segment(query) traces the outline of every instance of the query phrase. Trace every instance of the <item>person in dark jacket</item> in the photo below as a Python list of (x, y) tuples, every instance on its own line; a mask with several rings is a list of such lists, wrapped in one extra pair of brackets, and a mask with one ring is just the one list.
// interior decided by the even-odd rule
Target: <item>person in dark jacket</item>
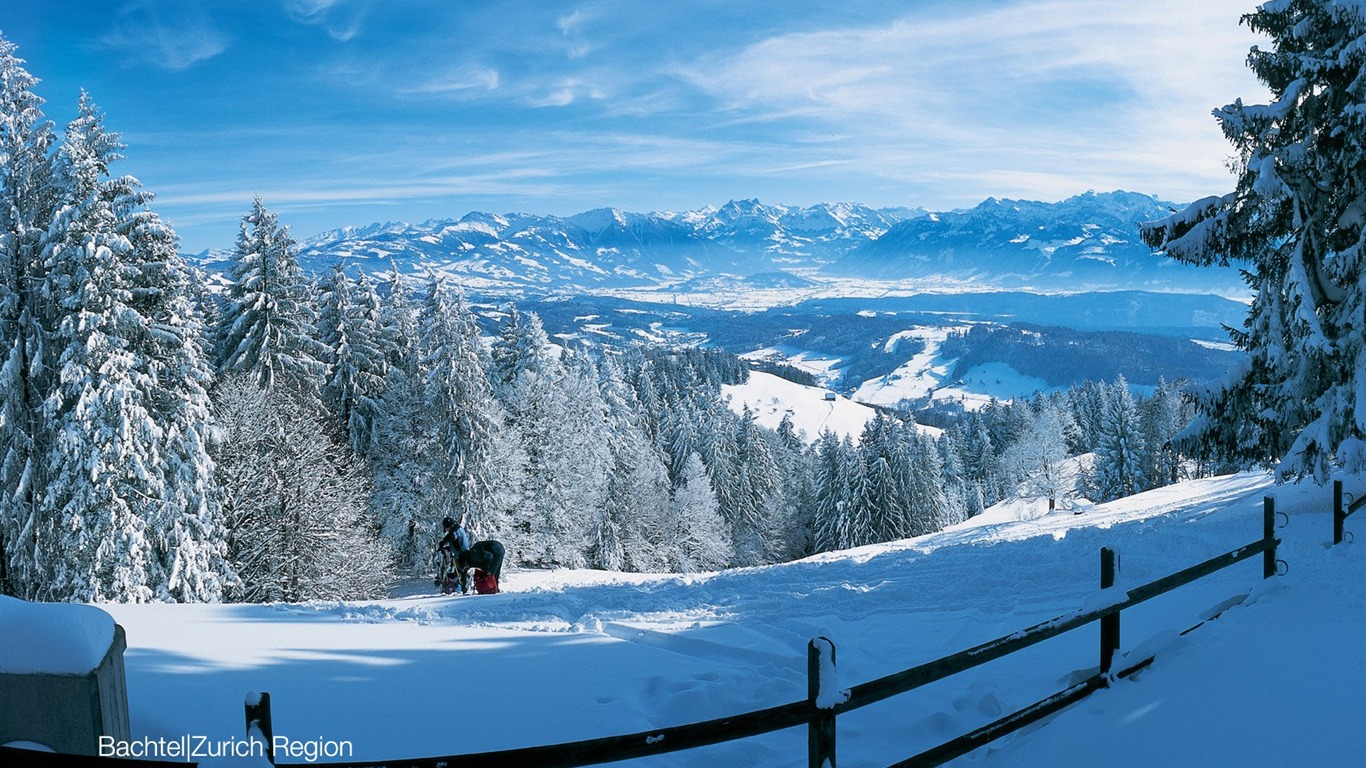
[(465, 586), (467, 579), (460, 565), (461, 556), (468, 551), (471, 545), (470, 536), (463, 526), (459, 525), (448, 515), (442, 522), (444, 535), (437, 546), (436, 553), (440, 563), (439, 571), (435, 584), (441, 587), (444, 595), (454, 591), (459, 583), (462, 593), (466, 591)]

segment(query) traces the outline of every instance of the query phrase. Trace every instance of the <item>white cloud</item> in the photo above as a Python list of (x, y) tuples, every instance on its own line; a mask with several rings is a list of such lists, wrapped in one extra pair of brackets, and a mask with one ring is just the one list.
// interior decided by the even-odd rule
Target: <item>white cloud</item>
[(411, 94), (463, 95), (470, 92), (493, 91), (499, 88), (501, 79), (499, 71), (489, 67), (467, 66), (415, 85), (398, 89), (398, 93)]
[(135, 59), (169, 70), (182, 70), (223, 53), (228, 47), (228, 37), (213, 26), (205, 13), (191, 5), (147, 0), (128, 4), (122, 8), (112, 28), (98, 39), (102, 45), (123, 51)]
[(332, 38), (340, 42), (349, 41), (359, 34), (369, 5), (368, 0), (284, 0), (283, 9), (294, 21), (304, 24), (321, 26)]

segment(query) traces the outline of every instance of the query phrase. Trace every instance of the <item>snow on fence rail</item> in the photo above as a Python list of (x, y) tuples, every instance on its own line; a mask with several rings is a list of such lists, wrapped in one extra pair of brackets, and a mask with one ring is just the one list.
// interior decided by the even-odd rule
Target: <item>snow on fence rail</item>
[[(1113, 677), (1125, 677), (1153, 663), (1150, 655), (1118, 673), (1111, 670), (1120, 642), (1120, 618), (1122, 611), (1261, 554), (1264, 580), (1278, 573), (1285, 562), (1277, 559), (1276, 514), (1272, 497), (1265, 497), (1263, 538), (1178, 572), (1087, 605), (1078, 610), (960, 652), (845, 689), (838, 688), (835, 645), (824, 636), (808, 643), (808, 697), (804, 700), (732, 716), (631, 734), (544, 746), (449, 756), (356, 762), (279, 763), (280, 768), (302, 768), (306, 765), (333, 768), (462, 768), (491, 768), (535, 765), (544, 768), (566, 768), (595, 765), (697, 748), (805, 725), (808, 730), (808, 759), (810, 767), (836, 766), (837, 716), (968, 670), (1096, 622), (1101, 622), (1100, 663), (1096, 674), (1068, 688), (987, 725), (895, 764), (892, 768), (926, 768), (943, 764), (1056, 712), (1105, 687)], [(32, 765), (74, 765), (92, 768), (161, 768), (163, 762), (27, 753), (39, 757)], [(271, 725), (268, 693), (247, 700), (247, 726), (269, 734)], [(1114, 588), (1116, 564), (1114, 551), (1101, 549), (1101, 592)], [(0, 765), (15, 757), (12, 750), (0, 746)], [(1336, 487), (1335, 521), (1341, 509), (1341, 493)], [(42, 762), (46, 758), (75, 758), (76, 762)], [(1352, 502), (1348, 515), (1366, 504), (1364, 500)]]

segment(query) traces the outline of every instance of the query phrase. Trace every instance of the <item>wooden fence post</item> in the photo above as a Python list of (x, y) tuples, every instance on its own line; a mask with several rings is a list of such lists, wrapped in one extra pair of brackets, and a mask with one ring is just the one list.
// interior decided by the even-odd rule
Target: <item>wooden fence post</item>
[(1276, 574), (1276, 548), (1274, 543), (1275, 523), (1275, 499), (1270, 496), (1264, 496), (1264, 541), (1273, 542), (1263, 551), (1264, 579), (1268, 579)]
[(823, 636), (808, 641), (808, 699), (811, 704), (812, 712), (808, 727), (808, 768), (836, 768), (836, 718), (832, 708), (833, 704), (828, 701), (830, 689), (838, 686), (837, 679), (832, 679), (834, 674), (827, 674), (825, 657), (828, 657), (829, 671), (833, 673), (836, 660), (835, 645), (827, 638)]
[(1333, 541), (1334, 545), (1342, 543), (1344, 536), (1344, 525), (1346, 517), (1343, 501), (1343, 485), (1341, 480), (1335, 480), (1333, 484), (1333, 492), (1334, 504), (1333, 513)]
[(270, 694), (266, 692), (254, 693), (247, 693), (245, 703), (246, 734), (248, 739), (252, 738), (253, 725), (264, 741), (264, 746), (267, 759), (273, 764), (275, 762), (273, 746), (274, 742), (270, 700)]
[[(1100, 621), (1100, 674), (1105, 675), (1110, 673), (1114, 656), (1120, 645), (1120, 614), (1117, 612), (1111, 615), (1102, 617)], [(1110, 548), (1101, 547), (1101, 589), (1114, 588), (1117, 572), (1116, 552)]]

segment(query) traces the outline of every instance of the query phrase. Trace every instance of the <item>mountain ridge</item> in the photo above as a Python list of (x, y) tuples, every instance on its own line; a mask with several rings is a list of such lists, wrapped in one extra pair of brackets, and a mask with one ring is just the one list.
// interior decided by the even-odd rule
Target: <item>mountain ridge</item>
[[(1167, 215), (1179, 206), (1139, 192), (1086, 192), (1055, 203), (991, 198), (973, 207), (936, 212), (902, 207), (875, 208), (850, 201), (803, 206), (772, 205), (751, 197), (689, 211), (636, 213), (606, 206), (567, 216), (472, 211), (457, 218), (427, 220), (421, 223), (389, 222), (337, 228), (301, 241), (300, 260), (306, 270), (321, 273), (340, 261), (357, 270), (417, 274), (434, 271), (460, 280), (471, 289), (543, 292), (683, 288), (720, 276), (740, 280), (753, 275), (793, 274), (800, 283), (844, 278), (881, 281), (917, 281), (934, 277), (973, 289), (1080, 291), (1125, 289), (1236, 292), (1244, 288), (1235, 269), (1194, 268), (1153, 253), (1138, 237), (1137, 224)], [(222, 256), (205, 252), (198, 260), (209, 263)]]

